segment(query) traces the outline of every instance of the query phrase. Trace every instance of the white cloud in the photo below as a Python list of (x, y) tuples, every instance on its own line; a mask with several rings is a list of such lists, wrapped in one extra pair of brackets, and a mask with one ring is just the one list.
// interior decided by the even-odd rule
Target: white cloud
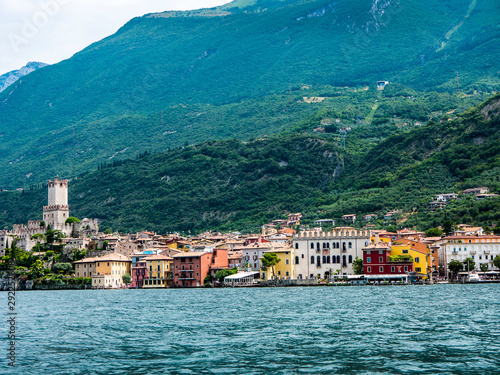
[(0, 0), (0, 71), (0, 75), (9, 71), (20, 68), (29, 61), (38, 61), (52, 64), (68, 58), (92, 43), (112, 34), (132, 18), (149, 13), (171, 10), (186, 10), (213, 7), (227, 3), (231, 0), (51, 0)]

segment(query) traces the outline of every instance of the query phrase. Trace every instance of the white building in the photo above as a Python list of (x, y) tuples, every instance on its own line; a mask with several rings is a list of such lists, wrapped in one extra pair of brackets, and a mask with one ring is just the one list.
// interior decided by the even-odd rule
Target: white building
[(339, 230), (334, 228), (331, 232), (318, 232), (310, 231), (300, 232), (293, 237), (293, 246), (295, 250), (295, 273), (298, 279), (315, 279), (319, 274), (321, 278), (325, 277), (340, 270), (340, 273), (344, 275), (353, 274), (352, 264), (356, 257), (363, 258), (363, 253), (362, 248), (367, 246), (370, 242), (371, 232), (367, 230), (360, 231), (356, 230), (343, 229)]
[(462, 262), (467, 258), (470, 257), (475, 261), (475, 270), (480, 271), (481, 264), (487, 264), (489, 270), (498, 270), (493, 263), (494, 258), (500, 254), (500, 236), (491, 235), (473, 236), (459, 235), (461, 236), (451, 236), (443, 238), (441, 248), (444, 264), (449, 264), (453, 259)]

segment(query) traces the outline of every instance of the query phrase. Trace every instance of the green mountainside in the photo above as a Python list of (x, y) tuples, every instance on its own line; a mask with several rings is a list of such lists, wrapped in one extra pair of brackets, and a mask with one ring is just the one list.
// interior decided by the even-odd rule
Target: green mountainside
[[(461, 92), (470, 95), (488, 93), (499, 89), (500, 28), (498, 24), (499, 5), (497, 0), (398, 1), (394, 0), (365, 1), (357, 0), (239, 0), (219, 8), (188, 12), (168, 12), (148, 15), (131, 20), (113, 35), (91, 45), (68, 60), (42, 69), (22, 78), (0, 94), (0, 186), (12, 189), (42, 182), (57, 175), (74, 176), (93, 169), (103, 162), (133, 157), (147, 150), (158, 152), (188, 144), (233, 137), (245, 140), (292, 130), (323, 113), (335, 112), (338, 117), (344, 111), (344, 119), (368, 125), (376, 120), (406, 116), (406, 110), (419, 111), (420, 122), (428, 118), (430, 106), (424, 103), (420, 109), (409, 103), (398, 108), (395, 100), (373, 111), (377, 94), (373, 88), (376, 80), (386, 80), (397, 86), (410, 87), (422, 97), (427, 90), (447, 94), (457, 89), (457, 71)], [(445, 104), (453, 110), (471, 102), (452, 99), (456, 105)], [(321, 102), (308, 103), (302, 97), (327, 97)], [(352, 91), (366, 86), (372, 87), (368, 92)], [(356, 102), (348, 111), (351, 98)]]
[[(500, 93), (478, 106), (458, 115), (448, 115), (424, 125), (391, 133), (391, 125), (386, 122), (378, 125), (379, 131), (385, 130), (389, 135), (387, 139), (363, 150), (359, 145), (366, 145), (369, 132), (360, 127), (347, 133), (345, 149), (341, 148), (338, 133), (317, 133), (311, 130), (318, 125), (312, 120), (293, 132), (246, 142), (236, 140), (210, 141), (157, 154), (144, 153), (134, 160), (116, 161), (70, 181), (70, 214), (79, 217), (97, 217), (103, 219), (102, 228), (124, 231), (147, 229), (162, 232), (183, 231), (192, 233), (207, 229), (258, 231), (260, 225), (291, 212), (303, 212), (305, 224), (320, 218), (335, 218), (339, 224), (341, 215), (377, 213), (380, 217), (389, 210), (402, 210), (402, 217), (398, 224), (423, 229), (440, 225), (446, 217), (457, 222), (488, 225), (500, 219), (500, 197), (477, 201), (472, 197), (459, 199), (442, 210), (431, 212), (426, 208), (437, 194), (455, 192), (471, 187), (486, 186), (494, 193), (500, 193)], [(21, 222), (41, 217), (41, 207), (46, 201), (46, 185), (22, 192), (4, 192), (0, 194), (0, 226), (10, 226), (14, 221)], [(380, 220), (375, 223), (385, 227), (388, 223)], [(354, 225), (365, 225), (360, 220)]]

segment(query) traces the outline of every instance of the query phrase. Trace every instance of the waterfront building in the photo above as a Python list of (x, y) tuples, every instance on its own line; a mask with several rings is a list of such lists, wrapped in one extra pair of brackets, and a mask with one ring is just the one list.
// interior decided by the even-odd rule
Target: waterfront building
[[(295, 279), (295, 253), (293, 247), (282, 247), (284, 248), (279, 248), (267, 250), (263, 253), (275, 253), (280, 260), (274, 267), (274, 278), (280, 280), (284, 280)], [(271, 280), (273, 277), (273, 273), (271, 269), (261, 270), (261, 280)]]
[(401, 256), (395, 256), (391, 253), (392, 249), (389, 243), (385, 242), (375, 242), (377, 243), (372, 243), (363, 248), (363, 273), (366, 275), (403, 275), (414, 272), (413, 263), (411, 255)]
[(172, 266), (173, 262), (173, 258), (167, 255), (161, 254), (156, 254), (145, 257), (141, 259), (141, 263), (146, 262), (147, 273), (148, 275), (144, 280), (143, 284), (143, 288), (150, 288), (173, 287), (173, 271)]
[(467, 270), (470, 271), (481, 271), (481, 263), (487, 266), (489, 271), (498, 270), (493, 263), (494, 258), (498, 255), (500, 255), (500, 236), (494, 235), (471, 236), (463, 235), (458, 236), (449, 236), (442, 239), (441, 250), (447, 272), (449, 272), (447, 266), (453, 259), (462, 262), (467, 258), (470, 257), (475, 261), (475, 270)]
[(228, 268), (228, 251), (225, 249), (214, 249), (213, 252), (185, 252), (179, 253), (173, 256), (173, 283), (175, 287), (199, 287), (203, 285), (206, 277), (209, 273), (211, 267), (217, 267)]
[(295, 272), (297, 279), (304, 279), (326, 278), (333, 273), (337, 273), (345, 275), (353, 274), (352, 263), (356, 257), (363, 258), (363, 253), (362, 249), (370, 243), (371, 232), (366, 230), (357, 231), (351, 228), (347, 229), (334, 228), (332, 231), (325, 232), (315, 231), (306, 231), (300, 232), (293, 237), (294, 258)]
[(411, 256), (413, 261), (413, 267), (415, 274), (415, 276), (424, 278), (424, 280), (428, 278), (430, 271), (431, 267), (430, 260), (430, 253), (428, 247), (423, 243), (405, 238), (401, 238), (393, 242), (391, 248), (392, 248), (391, 255), (394, 256)]
[(142, 288), (144, 284), (144, 280), (148, 278), (147, 267), (147, 263), (141, 259), (140, 259), (135, 262), (135, 263), (131, 268), (132, 283), (129, 288)]
[(94, 270), (91, 276), (92, 278), (92, 288), (120, 288), (125, 286), (123, 279), (123, 275), (131, 273), (131, 258), (117, 253), (113, 253), (97, 258), (93, 258)]

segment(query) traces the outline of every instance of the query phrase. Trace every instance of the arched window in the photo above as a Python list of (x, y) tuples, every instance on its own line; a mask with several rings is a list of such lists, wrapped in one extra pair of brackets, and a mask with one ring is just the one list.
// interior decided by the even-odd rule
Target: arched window
[(313, 256), (311, 256), (311, 264), (314, 264), (315, 260), (315, 257)]
[(330, 243), (327, 242), (326, 244), (328, 249), (330, 248)]
[(328, 263), (326, 261), (326, 257), (327, 256), (323, 255), (323, 260), (322, 258), (323, 262), (324, 263)]
[(326, 263), (330, 264), (331, 263), (330, 260), (330, 256), (327, 256), (327, 262)]
[(314, 249), (314, 243), (311, 243), (311, 249)]
[(365, 241), (365, 246), (368, 246), (368, 241)]
[(352, 242), (349, 242), (348, 244), (348, 248), (351, 249), (352, 247)]
[(342, 245), (343, 245), (343, 249), (345, 252), (346, 248), (346, 244), (344, 241)]
[(321, 243), (317, 242), (317, 250), (320, 250), (320, 244)]
[(295, 256), (295, 264), (299, 264), (299, 256)]
[(322, 245), (323, 247), (321, 248), (325, 249), (326, 248), (326, 244), (324, 242)]
[(317, 266), (320, 266), (321, 264), (321, 256), (318, 255), (317, 258)]
[(351, 255), (349, 255), (349, 263), (353, 263), (353, 256)]
[(340, 263), (340, 255), (338, 255), (337, 258), (337, 263)]
[(295, 249), (298, 249), (299, 248), (299, 244), (297, 243), (295, 243)]
[(346, 255), (343, 255), (342, 260), (342, 264), (345, 265), (347, 264), (347, 259)]

